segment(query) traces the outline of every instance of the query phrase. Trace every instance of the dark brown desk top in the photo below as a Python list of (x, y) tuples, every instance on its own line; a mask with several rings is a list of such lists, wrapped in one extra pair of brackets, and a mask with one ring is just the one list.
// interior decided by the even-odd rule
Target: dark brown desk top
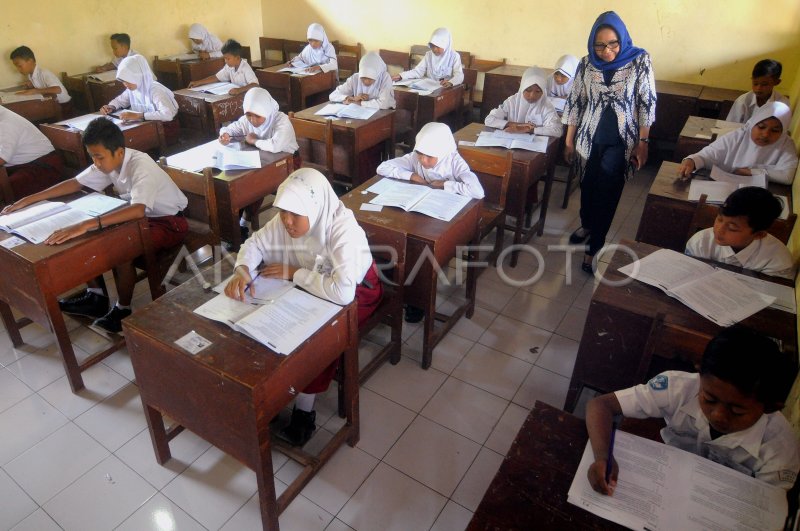
[(738, 89), (728, 89), (716, 87), (705, 86), (704, 85), (698, 99), (708, 101), (715, 101), (719, 102), (726, 101), (735, 101), (738, 97), (746, 92)]
[[(462, 141), (475, 142), (478, 136), (481, 131), (493, 131), (496, 129), (479, 123), (471, 123), (453, 134), (457, 142)], [(521, 149), (512, 149), (512, 158), (516, 161), (527, 163), (540, 158), (546, 157), (547, 153), (534, 152)], [(504, 155), (508, 150), (501, 147), (488, 147), (466, 146), (470, 149), (475, 149)], [(548, 137), (548, 148), (554, 143), (559, 143), (560, 137)]]
[(208, 102), (217, 102), (232, 99), (243, 98), (244, 94), (231, 95), (227, 94), (218, 95), (192, 90), (187, 88), (183, 88), (174, 91), (175, 96), (180, 96), (189, 98), (202, 100)]
[(333, 126), (336, 128), (342, 128), (356, 130), (373, 123), (378, 120), (394, 113), (394, 109), (380, 109), (368, 119), (344, 119), (318, 115), (314, 114), (329, 103), (322, 103), (317, 105), (295, 112), (295, 117), (307, 120), (324, 123), (328, 119), (333, 118)]
[(694, 98), (698, 98), (704, 86), (694, 84), (660, 80), (656, 80), (656, 92), (662, 94), (666, 94)]
[[(712, 134), (716, 134), (720, 136), (739, 128), (744, 125), (741, 123), (696, 116), (690, 116), (680, 133), (681, 137), (695, 138), (711, 141)], [(697, 137), (698, 134), (703, 135), (708, 138)]]

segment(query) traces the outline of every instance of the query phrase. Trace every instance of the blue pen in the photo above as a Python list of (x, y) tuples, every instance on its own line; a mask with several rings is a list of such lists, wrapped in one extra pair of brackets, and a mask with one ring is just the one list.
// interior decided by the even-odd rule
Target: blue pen
[(613, 464), (613, 451), (615, 438), (615, 434), (617, 427), (617, 423), (616, 418), (612, 423), (612, 428), (611, 432), (609, 445), (608, 449), (607, 462), (605, 474), (605, 481), (607, 485), (610, 480), (612, 472)]

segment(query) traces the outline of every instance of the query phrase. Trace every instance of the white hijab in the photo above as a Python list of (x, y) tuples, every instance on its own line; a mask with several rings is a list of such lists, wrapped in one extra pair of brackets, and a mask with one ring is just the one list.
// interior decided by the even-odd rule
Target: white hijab
[(129, 90), (131, 102), (131, 110), (138, 112), (152, 112), (156, 110), (155, 106), (152, 99), (152, 90), (154, 85), (161, 85), (155, 79), (146, 58), (137, 54), (125, 58), (121, 61), (117, 70), (116, 79), (135, 84), (137, 89)]
[[(370, 99), (377, 98), (386, 87), (392, 84), (386, 65), (378, 53), (371, 51), (364, 55), (359, 62), (358, 81), (354, 95), (367, 94)], [(373, 84), (369, 86), (364, 85), (360, 79), (367, 78), (374, 80)]]
[(331, 44), (322, 25), (313, 22), (308, 28), (307, 33), (307, 39), (312, 39), (321, 41), (322, 45), (317, 49), (312, 48), (310, 44), (306, 45), (301, 52), (300, 57), (303, 62), (308, 66), (315, 66), (328, 63), (331, 60), (336, 60), (336, 53), (334, 48)]
[(580, 60), (575, 56), (567, 54), (560, 57), (555, 65), (555, 71), (560, 73), (567, 77), (568, 81), (562, 85), (557, 84), (551, 75), (547, 80), (547, 95), (563, 98), (568, 98), (575, 74)]
[[(791, 111), (785, 103), (772, 101), (766, 104), (756, 110), (753, 115), (742, 127), (715, 141), (712, 145), (724, 138), (729, 148), (724, 154), (724, 158), (721, 162), (721, 167), (726, 171), (732, 171), (738, 168), (760, 168), (776, 164), (781, 155), (790, 149), (792, 153), (797, 153), (792, 139), (787, 135), (791, 120)], [(776, 118), (781, 122), (783, 129), (781, 135), (777, 141), (767, 146), (759, 146), (751, 140), (751, 131), (758, 123), (772, 117)]]
[(250, 112), (256, 115), (266, 118), (265, 122), (260, 126), (256, 128), (260, 137), (265, 133), (270, 131), (276, 120), (279, 110), (279, 106), (266, 89), (259, 87), (255, 87), (248, 90), (243, 101), (243, 109), (245, 113)]
[(448, 29), (443, 27), (435, 29), (428, 43), (434, 45), (443, 49), (442, 54), (438, 56), (434, 54), (432, 50), (425, 54), (427, 77), (437, 80), (452, 77), (455, 64), (460, 63), (460, 57), (457, 52), (453, 50), (451, 34)]
[(416, 136), (414, 150), (419, 152), (425, 155), (438, 158), (440, 161), (449, 155), (457, 151), (457, 147), (453, 136), (449, 128), (446, 124), (435, 122), (430, 122), (423, 126)]
[[(541, 120), (535, 120), (534, 116), (543, 114), (548, 97), (546, 93), (546, 72), (538, 67), (534, 66), (527, 69), (523, 73), (517, 94), (509, 102), (509, 110), (507, 119), (512, 122), (541, 124)], [(532, 85), (538, 85), (544, 94), (534, 103), (529, 103), (524, 97), (523, 92)]]
[(208, 52), (220, 50), (222, 46), (222, 41), (217, 37), (209, 32), (206, 27), (199, 23), (195, 23), (190, 26), (188, 34), (190, 39), (202, 39), (203, 43), (199, 45), (193, 44), (193, 49)]

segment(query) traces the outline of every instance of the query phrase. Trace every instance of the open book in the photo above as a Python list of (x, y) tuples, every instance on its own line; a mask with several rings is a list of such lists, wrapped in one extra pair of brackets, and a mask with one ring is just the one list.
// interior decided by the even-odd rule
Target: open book
[(469, 197), (451, 193), (440, 189), (435, 189), (420, 185), (396, 181), (392, 181), (391, 186), (387, 186), (378, 196), (372, 199), (370, 203), (379, 205), (399, 207), (406, 211), (416, 212), (445, 221), (451, 221), (463, 208), (470, 201)]
[(503, 147), (507, 149), (522, 149), (535, 152), (546, 153), (548, 142), (548, 137), (544, 136), (521, 133), (509, 133), (499, 130), (494, 131), (483, 131), (479, 134), (474, 146), (478, 147)]
[(637, 531), (648, 530), (679, 530), (683, 531), (720, 530), (782, 530), (788, 509), (785, 490), (702, 457), (665, 444), (617, 431), (614, 454), (619, 466), (618, 484), (612, 497), (597, 493), (589, 485), (587, 472), (594, 459), (591, 446), (587, 444), (568, 494), (569, 502), (601, 517)]
[(769, 306), (775, 301), (775, 297), (755, 291), (742, 282), (730, 271), (715, 268), (711, 265), (678, 252), (667, 249), (660, 249), (647, 256), (619, 269), (620, 272), (642, 282), (657, 287), (698, 313), (720, 326), (727, 327), (739, 322)]
[(363, 107), (354, 103), (347, 104), (337, 103), (329, 103), (314, 113), (315, 115), (326, 116), (333, 116), (341, 118), (354, 119), (368, 119), (376, 113), (378, 109), (373, 108)]
[(231, 89), (239, 88), (235, 84), (228, 82), (216, 82), (190, 88), (188, 90), (199, 92), (207, 93), (217, 95), (227, 95)]
[(42, 201), (15, 212), (0, 216), (0, 229), (21, 236), (35, 244), (42, 243), (55, 231), (98, 216), (127, 204), (126, 201), (95, 192), (67, 203), (51, 201)]
[(91, 121), (98, 118), (105, 118), (113, 122), (123, 131), (137, 126), (139, 122), (125, 122), (118, 118), (108, 115), (105, 116), (97, 113), (93, 113), (56, 122), (54, 125), (59, 125), (79, 130), (80, 131), (85, 131)]
[(116, 69), (98, 73), (92, 73), (88, 75), (88, 79), (94, 80), (105, 83), (114, 82), (116, 81), (117, 71)]
[(44, 100), (44, 95), (40, 94), (32, 94), (26, 95), (16, 94), (12, 92), (0, 92), (0, 103), (7, 104), (25, 101), (40, 100)]
[[(195, 313), (210, 319), (221, 322), (259, 342), (279, 354), (288, 355), (335, 315), (342, 308), (331, 302), (321, 299), (299, 289), (292, 288), (265, 304), (241, 302), (221, 294), (195, 309)], [(256, 294), (262, 296), (260, 292), (256, 289)]]
[(307, 70), (310, 66), (298, 66), (296, 67), (292, 66), (288, 66), (278, 70), (278, 72), (288, 72), (293, 75), (302, 76), (307, 76), (314, 75), (314, 72), (308, 72)]
[(199, 54), (190, 52), (191, 53), (185, 53), (170, 55), (171, 56), (160, 57), (160, 59), (175, 61), (184, 61), (199, 60)]
[(441, 88), (442, 87), (440, 82), (429, 78), (421, 78), (417, 79), (407, 79), (394, 82), (393, 85), (398, 86), (405, 86), (424, 94), (428, 94)]
[(167, 157), (167, 165), (193, 172), (199, 172), (208, 167), (213, 167), (225, 170), (250, 169), (261, 167), (260, 151), (256, 149), (238, 150), (228, 146), (224, 146), (216, 139), (183, 152)]

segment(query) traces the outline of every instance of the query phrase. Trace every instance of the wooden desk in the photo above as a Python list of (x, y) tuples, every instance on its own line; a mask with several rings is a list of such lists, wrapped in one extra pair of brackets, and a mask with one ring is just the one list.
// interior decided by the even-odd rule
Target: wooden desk
[[(220, 323), (195, 315), (193, 309), (218, 294), (203, 290), (195, 281), (189, 281), (124, 320), (123, 326), (157, 461), (162, 465), (171, 458), (169, 441), (185, 427), (255, 471), (257, 479), (263, 529), (279, 530), (278, 516), (344, 442), (354, 447), (359, 438), (358, 393), (358, 338), (356, 302), (349, 304), (290, 355), (278, 355), (262, 345)], [(346, 423), (315, 457), (295, 449), (279, 449), (301, 462), (305, 469), (277, 500), (274, 487), (269, 423), (278, 413), (327, 366), (343, 354), (344, 362), (344, 387)], [(211, 345), (193, 356), (173, 342), (192, 331), (211, 341)], [(166, 429), (163, 415), (173, 418), (177, 425)]]
[(200, 60), (181, 61), (180, 66), (182, 74), (182, 81), (186, 86), (189, 82), (199, 80), (214, 75), (222, 69), (225, 64), (223, 57)]
[[(551, 529), (626, 529), (567, 502), (567, 495), (581, 459), (588, 437), (584, 420), (542, 402), (537, 401), (517, 435), (508, 453), (491, 483), (467, 528), (467, 531)], [(619, 429), (660, 442), (658, 434), (659, 423), (653, 419), (642, 420), (625, 419)]]
[(243, 106), (244, 93), (236, 95), (214, 95), (187, 89), (180, 89), (173, 92), (179, 107), (178, 117), (183, 127), (200, 131), (206, 139), (216, 138), (223, 123), (237, 120), (244, 115)]
[[(77, 362), (68, 331), (58, 304), (58, 296), (110, 270), (116, 265), (129, 262), (143, 254), (147, 265), (150, 293), (156, 299), (163, 291), (157, 276), (147, 221), (143, 219), (106, 228), (97, 232), (92, 232), (60, 245), (51, 245), (25, 243), (10, 249), (0, 247), (0, 315), (14, 347), (24, 344), (19, 329), (32, 321), (48, 328), (54, 334), (62, 356), (67, 378), (74, 393), (84, 388), (81, 372), (102, 360), (120, 347), (122, 343), (118, 342), (110, 348), (91, 356), (81, 363)], [(11, 305), (28, 318), (18, 321), (12, 316)], [(12, 236), (2, 231), (0, 241)]]
[(88, 78), (87, 83), (94, 107), (91, 111), (99, 110), (102, 106), (107, 104), (126, 90), (124, 85), (120, 81), (104, 82), (99, 81)]
[[(602, 282), (594, 291), (580, 344), (565, 405), (566, 411), (573, 411), (583, 387), (588, 387), (603, 392), (619, 390), (644, 382), (657, 373), (671, 369), (693, 370), (694, 365), (698, 363), (707, 342), (723, 329), (657, 288), (631, 279), (617, 270), (635, 260), (623, 251), (616, 251), (604, 275), (605, 280), (616, 282), (628, 280), (625, 284), (615, 287)], [(767, 308), (742, 321), (742, 325), (779, 340), (784, 351), (797, 354), (796, 315), (776, 309)], [(630, 248), (638, 258), (642, 258), (660, 248), (647, 244), (622, 240), (621, 244)], [(653, 335), (659, 318), (663, 318), (663, 330)], [(791, 281), (762, 276), (771, 280), (792, 285)], [(653, 348), (649, 362), (644, 354)], [(656, 343), (650, 345), (651, 335)]]
[(325, 73), (321, 73), (309, 76), (301, 76), (293, 75), (287, 72), (277, 72), (286, 66), (282, 64), (263, 69), (263, 70), (282, 74), (290, 77), (291, 81), (291, 100), (289, 110), (295, 112), (299, 111), (322, 102), (328, 101), (328, 95), (338, 86), (338, 80), (336, 76), (336, 71), (332, 71)]
[[(62, 120), (62, 109), (55, 97), (48, 97), (46, 96), (42, 99), (21, 101), (1, 104), (6, 108), (34, 123), (57, 121)], [(15, 92), (25, 87), (16, 87), (9, 89), (5, 89), (1, 92)]]
[[(636, 236), (636, 240), (642, 242), (682, 252), (684, 251), (692, 217), (696, 209), (697, 203), (688, 199), (689, 183), (676, 183), (677, 171), (680, 164), (666, 161), (661, 165), (648, 193)], [(791, 186), (769, 183), (767, 188), (774, 194), (788, 197), (789, 205), (792, 205)], [(694, 179), (708, 179), (698, 175)]]
[[(532, 152), (524, 150), (512, 150), (513, 161), (511, 177), (507, 192), (506, 213), (515, 218), (514, 225), (507, 224), (507, 228), (514, 231), (514, 245), (527, 243), (534, 234), (542, 236), (552, 187), (554, 170), (561, 138), (549, 137), (547, 153)], [(494, 129), (477, 123), (472, 123), (455, 133), (456, 140), (474, 142), (481, 131)], [(525, 221), (536, 208), (540, 209), (539, 219), (526, 229)], [(541, 179), (545, 184), (541, 200), (536, 201), (538, 194), (533, 192)], [(481, 147), (473, 149), (502, 154), (507, 150), (503, 148), (491, 147), (485, 148)], [(515, 250), (512, 254), (511, 267), (516, 265), (519, 252)]]
[[(55, 148), (69, 155), (64, 159), (74, 159), (76, 169), (82, 169), (88, 166), (90, 162), (83, 144), (80, 130), (57, 124), (41, 124), (39, 128), (51, 142)], [(156, 150), (161, 154), (165, 153), (166, 145), (162, 121), (145, 121), (133, 124), (122, 131), (126, 147), (145, 152)], [(97, 117), (102, 116), (98, 112)]]
[(703, 116), (724, 120), (727, 116), (733, 104), (737, 98), (746, 92), (741, 90), (704, 86), (701, 91), (698, 101), (698, 112)]
[(465, 86), (461, 84), (453, 87), (438, 89), (429, 95), (421, 95), (403, 86), (394, 86), (394, 92), (397, 110), (409, 113), (411, 117), (411, 127), (415, 135), (427, 123), (438, 121), (453, 113), (454, 117), (452, 121), (451, 128), (457, 129), (461, 127), (463, 100)]
[(651, 138), (667, 142), (675, 142), (683, 126), (689, 116), (696, 113), (697, 102), (703, 87), (699, 85), (667, 81), (656, 80), (657, 101), (656, 106), (656, 119), (650, 133)]
[[(360, 225), (368, 232), (370, 226), (377, 225), (395, 230), (406, 235), (407, 247), (406, 261), (407, 271), (412, 272), (419, 264), (419, 270), (412, 277), (409, 272), (405, 275), (404, 302), (424, 309), (422, 368), (430, 367), (434, 347), (463, 315), (471, 318), (474, 307), (477, 276), (474, 267), (469, 268), (467, 274), (466, 301), (450, 316), (436, 312), (437, 269), (446, 270), (451, 259), (461, 251), (460, 247), (477, 243), (481, 200), (471, 200), (449, 223), (414, 212), (406, 212), (399, 208), (385, 207), (379, 212), (360, 210), (361, 203), (367, 203), (376, 196), (372, 193), (361, 193), (382, 178), (376, 176), (340, 198), (344, 204), (352, 210)], [(435, 321), (441, 321), (443, 325), (435, 329)]]
[[(725, 121), (720, 119), (702, 117), (698, 116), (690, 116), (687, 120), (679, 136), (673, 157), (674, 162), (679, 162), (689, 155), (696, 153), (709, 144), (721, 133), (723, 134), (742, 127), (741, 123)], [(698, 138), (698, 134), (709, 138)]]
[[(381, 162), (394, 157), (394, 110), (379, 110), (367, 120), (333, 119), (334, 171), (337, 176), (345, 176), (347, 184), (356, 187), (376, 174), (377, 167)], [(295, 113), (295, 118), (325, 123), (327, 118), (313, 114), (327, 104), (323, 103)], [(312, 160), (324, 163), (325, 157), (324, 145), (320, 142), (314, 142)]]

